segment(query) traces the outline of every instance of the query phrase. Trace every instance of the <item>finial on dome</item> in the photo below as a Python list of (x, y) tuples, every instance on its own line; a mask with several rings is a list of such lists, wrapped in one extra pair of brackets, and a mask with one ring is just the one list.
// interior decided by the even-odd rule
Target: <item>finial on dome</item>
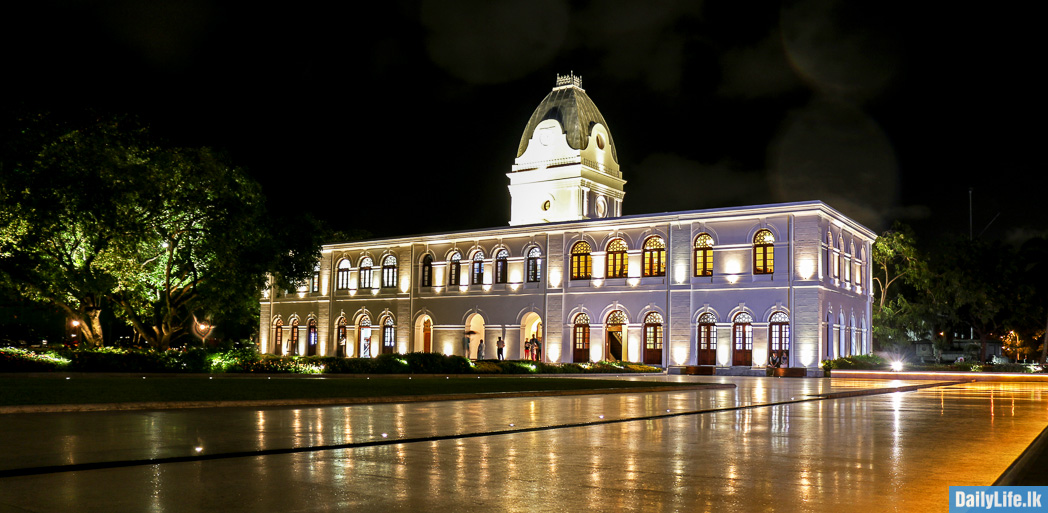
[(563, 75), (557, 74), (555, 89), (570, 87), (574, 87), (584, 91), (584, 90), (581, 86), (581, 76), (575, 76), (572, 70), (569, 75)]

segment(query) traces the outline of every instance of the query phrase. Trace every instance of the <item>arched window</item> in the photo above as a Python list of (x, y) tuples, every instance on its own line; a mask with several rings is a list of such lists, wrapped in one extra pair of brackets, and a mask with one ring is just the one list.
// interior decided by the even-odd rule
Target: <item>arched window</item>
[(368, 289), (372, 288), (373, 280), (373, 276), (372, 272), (373, 262), (370, 257), (364, 257), (361, 261), (359, 271), (358, 284), (358, 288), (363, 289)]
[(841, 245), (843, 242), (843, 238), (838, 238), (838, 243), (834, 247), (832, 259), (832, 277), (836, 280), (840, 280), (841, 270), (841, 254), (842, 250)]
[(666, 256), (666, 247), (662, 237), (654, 236), (648, 238), (645, 242), (643, 248), (643, 276), (649, 277), (656, 276), (665, 276)]
[(541, 279), (541, 251), (538, 247), (534, 247), (529, 250), (527, 257), (526, 266), (527, 282), (539, 282)]
[(395, 327), (393, 319), (391, 316), (386, 316), (383, 321), (382, 342), (383, 340), (382, 353), (385, 354), (389, 354), (394, 353), (396, 348), (395, 331)]
[(297, 318), (292, 321), (290, 332), (289, 341), (289, 350), (288, 354), (296, 356), (298, 355), (299, 323)]
[(826, 327), (825, 350), (826, 359), (834, 359), (837, 357), (836, 352), (834, 349), (834, 345), (835, 341), (833, 317), (832, 311), (828, 311), (826, 318)]
[(864, 279), (863, 267), (863, 263), (865, 260), (865, 251), (863, 247), (860, 251), (859, 256), (854, 260), (853, 264), (855, 268), (854, 273), (855, 279), (855, 283), (860, 289), (865, 286)]
[(478, 250), (473, 256), (472, 265), (472, 274), (471, 272), (472, 279), (471, 283), (475, 285), (479, 284), (483, 284), (484, 276), (484, 267), (483, 269), (485, 255), (484, 255), (483, 251)]
[(774, 270), (774, 236), (768, 229), (762, 229), (755, 234), (753, 242), (753, 264), (754, 274), (772, 274)]
[(623, 278), (627, 276), (628, 269), (627, 244), (621, 239), (614, 239), (607, 245), (606, 252), (606, 269), (605, 278)]
[(701, 315), (698, 320), (698, 346), (697, 365), (716, 365), (717, 336), (716, 327), (716, 317), (713, 313), (707, 312)]
[(337, 341), (336, 357), (346, 357), (347, 328), (345, 316), (343, 316), (338, 319), (337, 324), (336, 343)]
[(858, 339), (858, 331), (856, 328), (855, 318), (853, 316), (850, 320), (849, 328), (850, 330), (851, 347), (850, 351), (852, 355), (859, 354)]
[(586, 362), (590, 361), (590, 319), (588, 315), (583, 312), (575, 316), (573, 334), (573, 362)]
[(734, 366), (752, 366), (752, 324), (753, 320), (750, 314), (743, 312), (736, 315), (733, 321), (733, 357), (732, 361)]
[(318, 331), (316, 319), (309, 319), (307, 330), (307, 356), (315, 356), (317, 352), (318, 336)]
[(338, 264), (336, 280), (336, 286), (337, 290), (348, 290), (350, 287), (350, 273), (351, 265), (348, 259), (341, 259)]
[(769, 365), (776, 367), (789, 367), (790, 338), (790, 328), (788, 315), (783, 312), (776, 312), (771, 316), (770, 321)]
[(310, 282), (310, 292), (315, 293), (319, 292), (320, 276), (320, 267), (319, 263), (315, 266)]
[(644, 363), (653, 364), (660, 364), (662, 361), (663, 337), (663, 318), (658, 312), (651, 312), (645, 317), (644, 324)]
[(451, 255), (449, 262), (449, 286), (455, 286), (460, 285), (461, 275), (461, 254), (457, 251)]
[(501, 249), (496, 253), (495, 260), (495, 283), (503, 284), (508, 282), (508, 258), (509, 254), (506, 249)]
[(427, 253), (423, 258), (420, 271), (420, 286), (425, 287), (432, 287), (433, 257)]
[(282, 320), (278, 319), (275, 321), (274, 332), (274, 339), (272, 347), (272, 353), (276, 355), (281, 355), (283, 350), (283, 332), (282, 330), (283, 324)]
[(397, 286), (397, 260), (395, 256), (391, 255), (387, 255), (383, 260), (382, 273), (382, 288), (393, 288)]
[(871, 353), (867, 344), (867, 332), (866, 327), (865, 318), (860, 318), (860, 350), (861, 354), (866, 354)]
[(591, 247), (586, 241), (579, 241), (572, 246), (571, 255), (571, 279), (590, 279), (592, 275), (592, 266)]
[(713, 272), (713, 238), (707, 233), (702, 233), (696, 237), (694, 246), (695, 256), (695, 268), (694, 273), (696, 277), (707, 276), (712, 276)]

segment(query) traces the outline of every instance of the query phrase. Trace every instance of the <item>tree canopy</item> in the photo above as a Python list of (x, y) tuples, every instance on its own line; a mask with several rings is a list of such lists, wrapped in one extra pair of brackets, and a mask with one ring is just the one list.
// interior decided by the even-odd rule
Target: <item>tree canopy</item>
[(207, 148), (184, 148), (163, 144), (132, 119), (106, 116), (78, 122), (57, 122), (46, 116), (24, 117), (4, 148), (0, 164), (0, 260), (5, 278), (27, 298), (59, 306), (71, 320), (79, 321), (83, 341), (96, 346), (103, 342), (99, 312), (110, 307), (148, 342), (163, 349), (185, 334), (193, 318), (211, 321), (240, 318), (257, 309), (257, 297), (268, 274), (285, 284), (305, 278), (311, 272), (319, 251), (319, 230), (292, 231), (268, 214), (260, 186), (218, 152)]

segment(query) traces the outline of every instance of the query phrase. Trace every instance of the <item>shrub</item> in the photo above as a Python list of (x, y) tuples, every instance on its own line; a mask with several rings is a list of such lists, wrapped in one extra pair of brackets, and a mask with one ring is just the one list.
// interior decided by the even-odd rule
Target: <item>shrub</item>
[(846, 357), (842, 357), (831, 360), (823, 360), (822, 365), (823, 369), (828, 371), (832, 369), (859, 369), (863, 370), (884, 368), (888, 363), (886, 360), (876, 355), (871, 354), (869, 355), (854, 355)]
[(69, 365), (70, 360), (52, 352), (38, 353), (23, 349), (9, 347), (0, 349), (0, 372), (49, 372), (62, 370)]

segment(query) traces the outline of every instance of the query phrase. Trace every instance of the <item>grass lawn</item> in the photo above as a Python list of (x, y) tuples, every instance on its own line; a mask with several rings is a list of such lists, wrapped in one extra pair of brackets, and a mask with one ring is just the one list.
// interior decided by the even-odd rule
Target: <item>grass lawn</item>
[(23, 405), (113, 403), (129, 402), (249, 400), (327, 398), (344, 398), (525, 391), (578, 390), (664, 386), (695, 386), (686, 383), (592, 379), (512, 377), (485, 378), (465, 377), (423, 377), (319, 378), (216, 378), (188, 377), (74, 377), (70, 379), (48, 377), (16, 378), (0, 377), (0, 406)]

